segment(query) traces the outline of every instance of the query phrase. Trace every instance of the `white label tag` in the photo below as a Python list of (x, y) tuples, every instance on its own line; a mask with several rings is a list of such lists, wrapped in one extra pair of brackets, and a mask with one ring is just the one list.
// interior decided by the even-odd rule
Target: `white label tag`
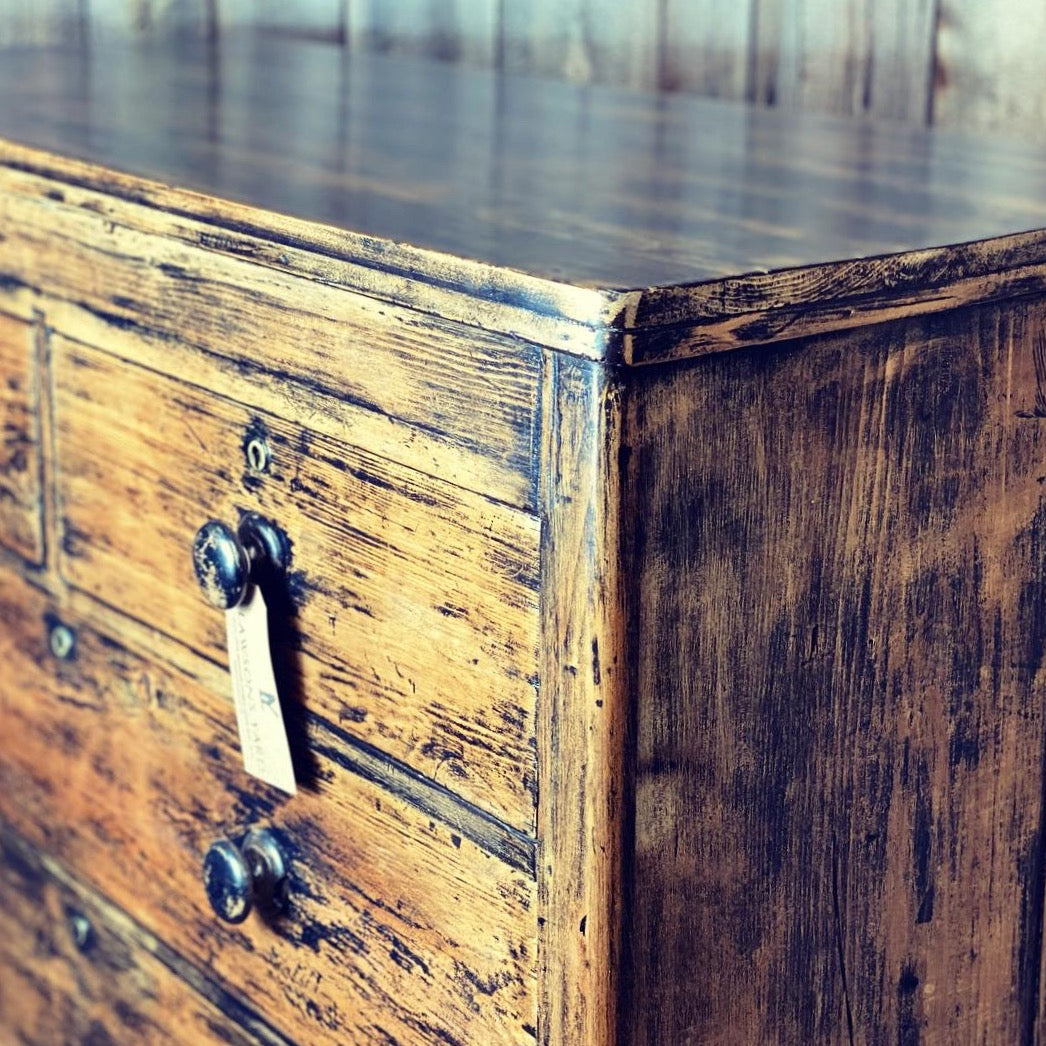
[(246, 772), (290, 794), (297, 794), (289, 745), (279, 701), (268, 642), (267, 611), (261, 591), (253, 584), (244, 603), (225, 612), (230, 666), (239, 735)]

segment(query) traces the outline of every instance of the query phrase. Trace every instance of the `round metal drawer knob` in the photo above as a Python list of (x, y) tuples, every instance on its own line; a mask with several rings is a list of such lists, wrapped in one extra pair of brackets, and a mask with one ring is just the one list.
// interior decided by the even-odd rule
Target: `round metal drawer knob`
[(222, 522), (210, 521), (202, 526), (195, 536), (192, 552), (195, 573), (206, 600), (219, 609), (227, 610), (239, 605), (245, 597), (250, 578), (250, 560), (245, 548), (232, 528)]
[(273, 833), (263, 829), (251, 830), (239, 847), (227, 840), (216, 841), (208, 850), (203, 863), (204, 886), (212, 909), (224, 921), (235, 924), (243, 922), (254, 908), (272, 912), (283, 907), (286, 878), (286, 861)]
[(285, 568), (289, 559), (289, 541), (273, 523), (255, 512), (244, 514), (237, 530), (220, 521), (209, 521), (198, 530), (193, 541), (192, 556), (196, 576), (207, 603), (226, 611), (240, 605), (246, 596), (255, 568), (263, 562), (277, 569)]

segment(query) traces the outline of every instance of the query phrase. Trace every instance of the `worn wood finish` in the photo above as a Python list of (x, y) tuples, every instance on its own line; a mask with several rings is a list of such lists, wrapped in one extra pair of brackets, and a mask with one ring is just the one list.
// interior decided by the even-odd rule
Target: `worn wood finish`
[(639, 646), (635, 909), (634, 1042), (1033, 1041), (1041, 965), (1043, 882), (1043, 543), (1043, 356), (1046, 310), (1038, 305), (987, 308), (764, 352), (745, 352), (642, 376), (633, 394), (630, 515), (635, 521)]
[[(423, 307), (454, 297), (479, 301), (471, 320), (581, 355), (613, 356), (619, 332), (708, 321), (708, 305), (723, 302), (717, 317), (740, 329), (763, 314), (831, 300), (843, 318), (855, 305), (834, 280), (838, 261), (866, 258), (859, 300), (919, 311), (912, 295), (936, 298), (958, 280), (981, 280), (1012, 265), (1013, 234), (1046, 226), (1046, 159), (1041, 151), (1012, 144), (985, 149), (961, 136), (799, 114), (759, 111), (678, 96), (662, 97), (457, 70), (443, 63), (361, 55), (346, 68), (331, 45), (250, 36), (229, 40), (211, 65), (204, 52), (171, 46), (6, 53), (0, 67), (0, 92), (13, 100), (0, 111), (0, 136), (249, 205), (236, 211), (181, 191), (171, 193), (79, 169), (97, 187), (165, 201), (169, 209), (228, 226), (274, 223), (257, 212), (291, 213), (312, 223), (310, 246), (330, 243), (342, 229), (341, 256), (361, 269), (375, 265), (394, 275), (367, 285), (369, 293)], [(4, 147), (0, 161), (69, 179), (74, 170), (44, 155)], [(968, 269), (969, 255), (945, 249), (932, 264), (934, 296), (925, 294), (926, 249), (996, 239), (977, 256), (984, 264)], [(1023, 263), (1042, 267), (1046, 246), (1041, 235), (1024, 244)], [(817, 291), (797, 296), (796, 268)], [(269, 72), (259, 83), (243, 71), (261, 65)], [(287, 240), (289, 230), (277, 222), (277, 239)], [(529, 328), (515, 307), (536, 317)], [(410, 141), (410, 163), (400, 151)]]
[[(0, 819), (69, 868), (167, 950), (160, 961), (208, 999), (207, 983), (302, 1041), (622, 1043), (872, 1041), (1036, 1041), (1042, 1004), (1044, 755), (1041, 547), (1046, 355), (1046, 158), (1020, 146), (983, 150), (958, 137), (476, 74), (394, 58), (342, 62), (338, 48), (284, 41), (274, 32), (212, 46), (7, 55), (0, 81), (25, 87), (0, 116), (0, 160), (0, 306), (34, 335), (45, 564), (1, 550)], [(295, 544), (289, 577), (266, 584), (302, 792), (287, 800), (239, 771), (220, 620), (197, 596), (186, 550), (198, 525), (254, 507), (277, 520)], [(229, 931), (204, 914), (197, 864), (208, 841), (272, 821), (297, 848), (294, 902), (287, 921)], [(244, 437), (265, 428), (276, 456), (264, 478), (243, 471)], [(78, 629), (75, 658), (57, 663), (45, 652), (52, 613)]]
[[(116, 353), (255, 406), (285, 415), (308, 416), (310, 427), (509, 504), (533, 507), (535, 503), (533, 449), (537, 420), (538, 355), (532, 349), (461, 325), (398, 308), (330, 286), (340, 274), (321, 257), (255, 237), (217, 231), (210, 222), (196, 222), (14, 173), (3, 181), (0, 209), (5, 238), (0, 244), (0, 269), (13, 281), (47, 292), (49, 321)], [(308, 279), (289, 279), (280, 270), (289, 254), (297, 256)]]
[[(782, 278), (796, 294), (796, 301), (782, 304), (778, 277), (744, 276), (724, 282), (721, 287), (678, 287), (656, 292), (648, 298), (658, 313), (705, 312), (706, 318), (695, 324), (686, 322), (625, 335), (621, 355), (631, 364), (660, 363), (756, 345), (768, 345), (808, 335), (871, 325), (894, 319), (949, 311), (963, 306), (1021, 297), (1032, 298), (1046, 292), (1046, 270), (1039, 259), (1040, 234), (1036, 232), (950, 249), (932, 249), (907, 258), (872, 259), (794, 270)], [(905, 290), (899, 297), (866, 290), (885, 286)], [(734, 301), (723, 307), (724, 298)]]
[(270, 1028), (256, 1013), (196, 971), (190, 974), (197, 991), (186, 983), (188, 964), (113, 906), (68, 875), (61, 867), (0, 824), (0, 1023), (6, 1041), (29, 1043), (112, 1043), (126, 1041), (157, 1043), (223, 1043), (241, 1046), (257, 1043), (285, 1046), (290, 1042)]
[[(193, 534), (208, 518), (233, 522), (252, 509), (275, 521), (294, 545), (285, 591), (272, 609), (274, 633), (285, 648), (285, 701), (307, 708), (516, 827), (532, 830), (535, 786), (533, 743), (537, 631), (537, 523), (531, 517), (388, 463), (373, 455), (55, 337), (52, 341), (62, 574), (70, 583), (221, 662), (226, 656), (225, 618), (202, 601), (189, 554)], [(268, 473), (259, 476), (247, 466), (243, 448), (251, 435), (266, 438), (273, 457)]]
[[(71, 867), (176, 952), (211, 974), (237, 1001), (263, 1009), (266, 1021), (295, 1041), (441, 1043), (534, 1041), (536, 939), (533, 879), (354, 771), (336, 734), (317, 726), (309, 731), (316, 767), (315, 785), (292, 800), (247, 778), (240, 769), (231, 704), (194, 679), (192, 661), (180, 667), (135, 653), (113, 637), (96, 632), (68, 609), (61, 615), (78, 633), (74, 659), (58, 663), (47, 651), (47, 626), (55, 605), (8, 574), (0, 575), (0, 647), (6, 670), (0, 696), (6, 736), (0, 760), (0, 819)], [(238, 928), (220, 924), (206, 906), (199, 863), (214, 838), (237, 837), (254, 822), (275, 823), (295, 855), (289, 915), (270, 928), (255, 917)]]
[(539, 818), (538, 887), (543, 920), (539, 1041), (550, 1046), (561, 1043), (608, 1044), (616, 1042), (622, 957), (625, 946), (624, 876), (628, 867), (632, 809), (630, 747), (630, 671), (626, 656), (626, 607), (622, 557), (620, 463), (623, 390), (617, 378), (598, 365), (552, 354), (546, 356), (544, 434), (543, 628), (542, 687), (539, 709)]
[(39, 374), (36, 329), (22, 320), (0, 313), (0, 426), (2, 430), (0, 449), (0, 543), (32, 563), (39, 564), (43, 558), (42, 507), (39, 405)]

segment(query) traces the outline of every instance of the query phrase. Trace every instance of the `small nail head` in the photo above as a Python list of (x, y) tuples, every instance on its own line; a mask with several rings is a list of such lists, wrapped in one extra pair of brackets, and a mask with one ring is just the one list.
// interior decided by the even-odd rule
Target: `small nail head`
[(88, 949), (92, 941), (92, 927), (88, 918), (80, 912), (74, 912), (69, 914), (69, 922), (70, 930), (75, 946), (82, 952)]
[(49, 635), (49, 643), (52, 654), (60, 660), (67, 660), (71, 658), (75, 649), (76, 638), (72, 628), (62, 623), (57, 623), (51, 627)]

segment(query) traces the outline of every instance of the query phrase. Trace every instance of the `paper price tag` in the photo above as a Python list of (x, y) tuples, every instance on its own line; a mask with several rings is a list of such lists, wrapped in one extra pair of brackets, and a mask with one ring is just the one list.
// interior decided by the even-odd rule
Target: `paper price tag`
[(267, 610), (262, 594), (255, 584), (244, 602), (226, 612), (228, 647), (238, 730), (246, 772), (290, 794), (296, 794), (296, 785), (288, 740), (278, 696), (268, 639)]

